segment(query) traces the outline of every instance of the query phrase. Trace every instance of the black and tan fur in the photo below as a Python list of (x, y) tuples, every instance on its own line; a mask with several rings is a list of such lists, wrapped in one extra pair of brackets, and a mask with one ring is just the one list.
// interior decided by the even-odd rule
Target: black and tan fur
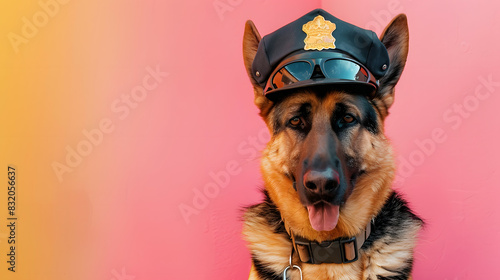
[[(303, 279), (410, 279), (413, 261), (413, 251), (422, 221), (410, 211), (404, 200), (391, 189), (395, 168), (391, 146), (384, 134), (384, 121), (394, 100), (394, 88), (404, 68), (408, 51), (408, 31), (406, 15), (399, 15), (388, 25), (381, 38), (388, 51), (391, 63), (390, 70), (380, 82), (379, 90), (373, 99), (351, 91), (346, 92), (331, 86), (297, 89), (279, 101), (271, 102), (262, 93), (262, 89), (251, 75), (251, 66), (261, 37), (251, 20), (246, 23), (243, 45), (244, 62), (254, 88), (255, 102), (272, 135), (263, 153), (261, 168), (265, 184), (265, 201), (248, 208), (244, 215), (244, 227), (243, 232), (252, 256), (252, 266), (249, 279), (282, 279), (283, 271), (288, 265), (292, 244), (281, 219), (286, 220), (294, 234), (318, 242), (357, 235), (372, 219), (375, 226), (370, 237), (360, 251), (360, 260), (349, 264), (301, 264), (296, 254), (293, 261), (303, 269)], [(336, 155), (342, 164), (342, 180), (346, 181), (344, 193), (339, 199), (340, 214), (337, 226), (332, 231), (316, 231), (311, 227), (301, 188), (294, 190), (293, 181), (298, 179), (310, 154), (321, 153), (320, 149), (329, 149), (334, 147)], [(290, 119), (297, 117), (301, 120), (299, 126), (290, 126)], [(291, 279), (299, 279), (294, 269)]]

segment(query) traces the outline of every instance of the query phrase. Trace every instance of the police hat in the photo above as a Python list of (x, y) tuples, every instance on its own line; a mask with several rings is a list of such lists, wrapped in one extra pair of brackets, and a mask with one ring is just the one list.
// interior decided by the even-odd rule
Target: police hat
[(271, 99), (277, 93), (287, 89), (317, 85), (333, 84), (340, 85), (353, 85), (364, 91), (372, 94), (378, 87), (378, 80), (385, 75), (389, 67), (389, 58), (386, 48), (373, 31), (363, 29), (343, 21), (321, 9), (316, 9), (275, 31), (263, 37), (259, 44), (257, 52), (252, 65), (252, 74), (255, 79), (264, 90), (264, 94)]

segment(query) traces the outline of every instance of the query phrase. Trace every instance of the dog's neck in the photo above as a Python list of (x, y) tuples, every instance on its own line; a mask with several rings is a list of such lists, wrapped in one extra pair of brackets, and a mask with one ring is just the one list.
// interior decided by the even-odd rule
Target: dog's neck
[(289, 236), (292, 241), (293, 249), (298, 255), (301, 262), (313, 264), (329, 263), (342, 264), (355, 262), (359, 256), (359, 250), (369, 237), (372, 230), (372, 222), (369, 222), (363, 230), (358, 235), (351, 237), (342, 237), (332, 240), (319, 243), (299, 236), (295, 236), (291, 228), (282, 216), (282, 221)]

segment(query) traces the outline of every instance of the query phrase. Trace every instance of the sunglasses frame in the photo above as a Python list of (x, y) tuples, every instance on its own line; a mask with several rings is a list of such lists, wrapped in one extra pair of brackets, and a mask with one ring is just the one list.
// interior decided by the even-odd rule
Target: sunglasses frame
[[(267, 82), (263, 92), (266, 96), (270, 93), (282, 90), (310, 86), (310, 85), (329, 84), (362, 84), (371, 86), (373, 90), (372, 94), (378, 90), (379, 82), (374, 76), (365, 66), (347, 54), (337, 51), (324, 51), (322, 52), (304, 52), (290, 56), (282, 61), (271, 74)], [(328, 78), (325, 70), (324, 65), (328, 60), (341, 60), (348, 61), (357, 65), (367, 73), (367, 81), (363, 81), (347, 79)], [(311, 77), (305, 80), (300, 81), (280, 87), (276, 87), (273, 80), (278, 73), (280, 71), (285, 67), (296, 62), (307, 62), (312, 68)], [(325, 78), (321, 79), (311, 78), (314, 72), (315, 65), (319, 65), (321, 71)]]

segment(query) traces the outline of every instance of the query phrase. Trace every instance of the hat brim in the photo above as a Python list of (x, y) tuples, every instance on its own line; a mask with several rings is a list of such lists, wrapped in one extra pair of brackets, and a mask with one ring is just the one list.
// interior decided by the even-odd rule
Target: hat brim
[(367, 82), (356, 81), (350, 80), (345, 80), (325, 78), (318, 78), (316, 79), (312, 79), (301, 81), (276, 89), (268, 89), (264, 94), (269, 100), (273, 101), (277, 101), (287, 96), (287, 94), (290, 90), (302, 88), (315, 87), (319, 86), (326, 87), (331, 87), (331, 90), (335, 90), (346, 91), (352, 94), (358, 94), (365, 95), (369, 97), (373, 97), (377, 91), (377, 87), (371, 83)]

